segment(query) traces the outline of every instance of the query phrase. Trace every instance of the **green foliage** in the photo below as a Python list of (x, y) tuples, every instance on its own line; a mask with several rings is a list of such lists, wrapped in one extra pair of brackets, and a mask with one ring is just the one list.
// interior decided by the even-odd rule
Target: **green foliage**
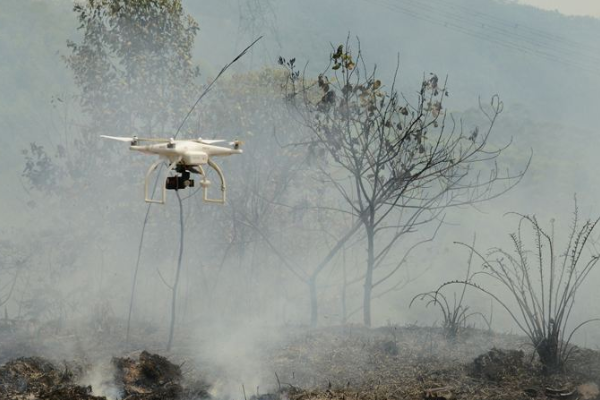
[[(67, 116), (63, 121), (65, 138), (54, 148), (33, 143), (23, 152), (26, 157), (26, 164), (23, 175), (34, 188), (49, 192), (63, 191), (117, 173), (117, 169), (105, 167), (120, 157), (106, 148), (100, 149), (99, 135), (174, 135), (174, 130), (186, 114), (197, 93), (198, 68), (193, 65), (191, 51), (198, 29), (197, 23), (183, 12), (180, 0), (145, 0), (131, 1), (109, 0), (90, 0), (73, 6), (83, 34), (81, 42), (67, 41), (70, 54), (63, 59), (73, 74), (79, 92), (77, 96), (56, 96), (53, 101), (54, 112), (69, 115), (79, 106), (86, 118), (76, 125)], [(102, 168), (107, 169), (101, 174), (97, 173)]]
[(27, 178), (31, 185), (41, 190), (49, 192), (53, 192), (57, 189), (57, 185), (60, 174), (59, 167), (48, 153), (42, 146), (32, 142), (30, 145), (29, 149), (23, 149), (22, 153), (25, 158), (25, 166), (23, 170), (22, 175)]
[(191, 51), (199, 27), (195, 21), (183, 11), (180, 0), (135, 0), (131, 1), (111, 0), (89, 0), (84, 3), (75, 5), (74, 9), (80, 23), (79, 29), (83, 31), (83, 39), (80, 43), (69, 41), (70, 54), (65, 60), (74, 74), (76, 84), (81, 90), (81, 105), (89, 117), (94, 134), (103, 133), (132, 135), (142, 131), (146, 135), (161, 134), (179, 123), (192, 103), (193, 95), (197, 93), (196, 79), (199, 75), (198, 68), (193, 65)]
[[(134, 221), (139, 222), (138, 207), (132, 210), (132, 201), (144, 201), (139, 197), (142, 173), (148, 166), (148, 158), (133, 156), (121, 147), (104, 143), (98, 136), (102, 134), (119, 135), (172, 136), (198, 95), (197, 79), (199, 75), (198, 68), (193, 65), (191, 51), (199, 27), (195, 21), (185, 14), (179, 0), (122, 1), (116, 0), (75, 2), (74, 11), (79, 23), (80, 37), (67, 42), (69, 54), (62, 59), (73, 74), (78, 94), (54, 96), (51, 106), (61, 131), (46, 144), (33, 143), (23, 153), (26, 162), (23, 174), (28, 184), (35, 189), (31, 194), (40, 196), (46, 216), (41, 220), (51, 226), (52, 238), (76, 237), (76, 245), (54, 244), (50, 239), (39, 246), (41, 255), (52, 254), (52, 248), (61, 247), (60, 255), (71, 259), (57, 261), (60, 268), (54, 275), (63, 276), (76, 272), (87, 264), (85, 258), (98, 251), (97, 245), (117, 237), (130, 239)], [(57, 294), (47, 290), (35, 291), (35, 285), (28, 285), (24, 296), (38, 299), (52, 310), (64, 310), (67, 306)], [(51, 313), (35, 304), (31, 308), (49, 317)]]

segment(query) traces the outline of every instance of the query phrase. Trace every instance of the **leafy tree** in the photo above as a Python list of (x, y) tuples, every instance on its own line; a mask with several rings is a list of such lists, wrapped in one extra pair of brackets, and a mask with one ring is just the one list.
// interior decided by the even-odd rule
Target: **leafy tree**
[[(25, 177), (32, 187), (44, 193), (56, 193), (58, 197), (69, 197), (69, 220), (88, 220), (95, 217), (111, 220), (111, 237), (116, 232), (126, 236), (130, 230), (114, 228), (131, 224), (137, 215), (122, 197), (98, 199), (97, 192), (105, 188), (107, 195), (114, 194), (121, 188), (132, 186), (134, 174), (125, 174), (116, 166), (125, 156), (130, 167), (142, 171), (147, 167), (146, 160), (132, 158), (124, 153), (109, 150), (117, 147), (103, 142), (97, 137), (102, 134), (130, 136), (173, 136), (197, 95), (199, 71), (192, 61), (192, 47), (199, 28), (197, 23), (183, 11), (181, 0), (88, 0), (74, 4), (74, 9), (82, 35), (80, 39), (66, 42), (70, 53), (63, 58), (73, 75), (79, 93), (75, 96), (62, 96), (53, 104), (67, 114), (84, 115), (80, 122), (66, 116), (64, 120), (66, 139), (54, 147), (33, 144), (26, 151)], [(100, 234), (96, 228), (83, 226), (81, 230), (90, 229), (89, 235), (96, 237)], [(91, 218), (88, 213), (92, 207), (97, 210)], [(81, 191), (93, 185), (92, 191)], [(79, 210), (85, 215), (75, 215)], [(82, 231), (80, 237), (86, 237)]]
[[(448, 207), (473, 204), (491, 199), (507, 191), (519, 182), (524, 172), (501, 174), (494, 163), (505, 149), (492, 146), (489, 142), (492, 129), (504, 105), (496, 95), (488, 108), (480, 107), (488, 119), (488, 127), (463, 133), (462, 126), (447, 115), (443, 105), (448, 93), (446, 86), (433, 74), (423, 81), (412, 104), (396, 90), (396, 76), (388, 89), (376, 75), (376, 69), (368, 71), (360, 49), (355, 53), (345, 44), (338, 47), (330, 56), (328, 69), (312, 82), (294, 69), (294, 61), (279, 60), (290, 70), (289, 98), (294, 110), (311, 132), (309, 148), (323, 156), (320, 170), (326, 182), (337, 189), (347, 208), (361, 221), (363, 234), (367, 242), (367, 260), (362, 278), (364, 284), (363, 319), (366, 326), (371, 324), (371, 302), (375, 288), (383, 289), (406, 262), (406, 257), (400, 257), (398, 262), (388, 263), (389, 256), (402, 241), (407, 242), (410, 234), (430, 223), (439, 223)], [(489, 175), (484, 177), (475, 169), (490, 166)]]
[[(189, 109), (197, 92), (198, 67), (192, 64), (192, 46), (199, 28), (196, 22), (184, 12), (180, 0), (137, 0), (131, 1), (109, 0), (90, 0), (73, 5), (83, 35), (81, 41), (67, 41), (70, 54), (63, 58), (73, 74), (79, 92), (73, 101), (72, 96), (55, 96), (52, 103), (61, 112), (74, 114), (78, 105), (85, 116), (83, 121), (64, 120), (66, 140), (52, 148), (45, 148), (35, 143), (26, 152), (27, 160), (24, 175), (34, 188), (49, 190), (57, 185), (65, 189), (69, 181), (79, 183), (101, 178), (112, 171), (117, 172), (115, 168), (104, 168), (102, 174), (95, 174), (98, 169), (115, 161), (116, 154), (98, 151), (101, 145), (99, 134), (131, 136), (136, 135), (172, 135)], [(50, 180), (41, 182), (39, 176), (43, 172)]]
[(199, 75), (198, 68), (193, 65), (191, 51), (199, 27), (193, 19), (184, 13), (180, 0), (135, 0), (131, 1), (109, 0), (98, 1), (90, 0), (83, 4), (75, 4), (74, 9), (84, 34), (82, 43), (67, 42), (72, 54), (65, 59), (74, 74), (76, 83), (81, 90), (81, 105), (90, 118), (94, 133), (106, 133), (123, 132), (151, 134), (161, 134), (179, 123), (189, 108), (196, 91), (196, 79)]

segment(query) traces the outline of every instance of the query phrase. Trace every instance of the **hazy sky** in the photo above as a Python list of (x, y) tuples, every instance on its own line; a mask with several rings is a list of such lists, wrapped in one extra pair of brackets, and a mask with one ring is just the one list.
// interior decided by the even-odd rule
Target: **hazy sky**
[(537, 7), (550, 10), (557, 10), (563, 14), (574, 15), (585, 15), (600, 18), (600, 1), (596, 0), (518, 0), (519, 3), (528, 4)]

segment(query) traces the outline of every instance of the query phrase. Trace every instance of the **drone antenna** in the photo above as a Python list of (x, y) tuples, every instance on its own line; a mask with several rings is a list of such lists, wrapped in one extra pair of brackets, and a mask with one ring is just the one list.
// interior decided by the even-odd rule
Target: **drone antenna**
[(177, 138), (178, 135), (181, 129), (197, 105), (201, 100), (212, 88), (214, 84), (227, 69), (245, 55), (249, 49), (255, 45), (263, 36), (260, 36), (255, 40), (239, 54), (230, 62), (223, 67), (218, 74), (210, 83), (198, 98), (185, 117), (178, 128), (173, 138)]

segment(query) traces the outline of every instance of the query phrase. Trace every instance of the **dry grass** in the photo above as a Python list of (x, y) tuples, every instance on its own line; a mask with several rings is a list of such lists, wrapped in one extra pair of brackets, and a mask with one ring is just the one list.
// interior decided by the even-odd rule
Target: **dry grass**
[[(564, 374), (544, 375), (540, 366), (532, 357), (532, 351), (524, 337), (470, 329), (465, 330), (454, 340), (447, 339), (442, 328), (410, 326), (401, 327), (393, 326), (371, 329), (356, 326), (310, 329), (298, 327), (281, 328), (281, 338), (260, 349), (261, 381), (261, 393), (267, 392), (270, 383), (271, 394), (248, 395), (248, 400), (353, 400), (416, 399), (547, 399), (552, 398), (577, 399), (598, 399), (597, 386), (600, 381), (600, 352), (585, 349), (576, 351)], [(191, 342), (164, 354), (177, 365), (182, 365), (183, 380), (191, 382), (200, 378), (212, 382), (226, 372), (201, 357), (192, 359), (193, 346)], [(127, 349), (113, 343), (112, 355), (129, 354)], [(232, 397), (241, 400), (244, 396), (241, 391)], [(85, 360), (73, 360), (79, 365), (86, 365)], [(18, 353), (18, 349), (8, 349), (11, 355)], [(233, 381), (240, 388), (244, 382)]]
[(511, 335), (502, 335), (470, 329), (454, 341), (446, 340), (442, 328), (400, 327), (388, 327), (371, 330), (357, 327), (327, 329), (297, 334), (287, 345), (273, 351), (270, 364), (279, 377), (282, 390), (293, 400), (320, 399), (362, 399), (366, 400), (432, 398), (463, 399), (548, 399), (556, 391), (557, 398), (575, 390), (579, 385), (600, 380), (600, 354), (591, 350), (579, 351), (565, 374), (546, 375), (542, 373), (540, 365), (532, 359), (532, 349), (527, 347), (527, 338)]

